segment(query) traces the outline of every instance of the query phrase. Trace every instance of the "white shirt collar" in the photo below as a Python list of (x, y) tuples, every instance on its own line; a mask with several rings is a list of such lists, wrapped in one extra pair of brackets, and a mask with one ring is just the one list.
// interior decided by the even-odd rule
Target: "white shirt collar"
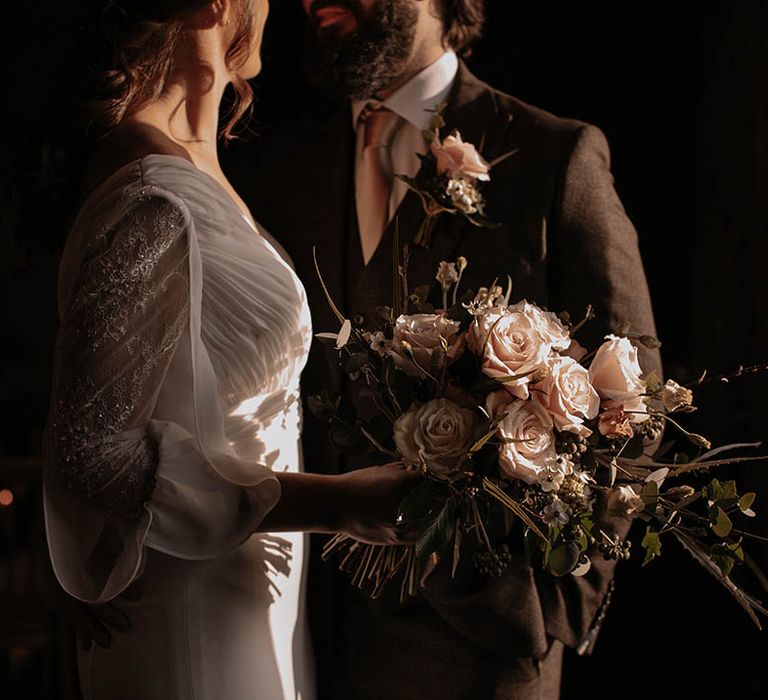
[[(427, 110), (432, 110), (441, 103), (446, 101), (458, 71), (458, 59), (454, 51), (447, 51), (436, 61), (422, 70), (403, 85), (381, 104), (421, 130), (428, 128), (431, 115)], [(356, 127), (360, 114), (371, 99), (352, 101), (353, 127)]]

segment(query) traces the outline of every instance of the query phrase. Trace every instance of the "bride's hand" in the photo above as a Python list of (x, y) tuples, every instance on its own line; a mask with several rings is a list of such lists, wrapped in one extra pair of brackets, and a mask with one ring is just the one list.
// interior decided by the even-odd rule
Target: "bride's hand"
[(401, 544), (413, 542), (419, 533), (406, 530), (396, 524), (398, 507), (408, 492), (422, 477), (416, 472), (405, 469), (399, 462), (385, 465), (365, 468), (350, 472), (340, 476), (341, 482), (342, 503), (339, 512), (338, 530), (343, 533), (359, 541), (372, 544)]
[(365, 468), (339, 475), (325, 475), (309, 473), (276, 473), (282, 492), (281, 498), (260, 524), (258, 530), (262, 532), (282, 532), (303, 531), (323, 533), (342, 533), (361, 541), (373, 544), (401, 544), (415, 541), (419, 533), (405, 530), (396, 525), (398, 506), (409, 491), (422, 478), (419, 473), (405, 469), (400, 463)]

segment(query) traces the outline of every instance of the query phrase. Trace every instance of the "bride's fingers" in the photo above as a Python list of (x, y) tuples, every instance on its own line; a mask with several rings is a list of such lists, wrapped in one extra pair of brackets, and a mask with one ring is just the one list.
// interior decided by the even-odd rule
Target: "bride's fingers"
[(102, 648), (108, 648), (111, 642), (111, 635), (109, 631), (94, 614), (93, 615), (85, 605), (80, 603), (74, 603), (71, 607), (71, 620), (74, 627), (78, 643), (83, 650), (88, 650), (93, 642)]
[(108, 602), (107, 604), (95, 606), (89, 606), (88, 611), (92, 617), (95, 617), (102, 625), (116, 630), (122, 632), (127, 632), (131, 626), (130, 620), (127, 614), (118, 607)]

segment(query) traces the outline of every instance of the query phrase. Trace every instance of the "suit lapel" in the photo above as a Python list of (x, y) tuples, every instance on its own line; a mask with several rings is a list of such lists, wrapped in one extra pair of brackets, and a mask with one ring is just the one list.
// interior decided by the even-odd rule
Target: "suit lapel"
[[(439, 261), (454, 259), (466, 235), (482, 235), (486, 232), (473, 226), (460, 216), (442, 215), (436, 223), (429, 249), (413, 246), (413, 240), (425, 216), (420, 198), (409, 190), (385, 232), (380, 245), (369, 264), (361, 271), (356, 284), (352, 284), (352, 304), (359, 310), (390, 303), (393, 289), (394, 244), (398, 233), (400, 248), (407, 244), (410, 250), (409, 271), (409, 284), (412, 288), (422, 284), (436, 284), (434, 277)], [(464, 63), (460, 62), (459, 69), (444, 115), (446, 122), (443, 134), (449, 134), (453, 129), (460, 131), (464, 141), (475, 144), (488, 162), (499, 156), (508, 132), (511, 118), (500, 113), (493, 90), (470, 72)]]
[[(460, 61), (459, 70), (444, 115), (446, 126), (442, 132), (444, 136), (455, 130), (460, 132), (464, 141), (474, 144), (486, 160), (491, 161), (499, 155), (508, 131), (510, 119), (500, 114), (493, 90), (470, 72), (464, 63)], [(461, 216), (444, 214), (437, 220), (429, 248), (415, 247), (412, 242), (419, 225), (425, 217), (417, 194), (408, 193), (417, 208), (417, 222), (410, 224), (407, 233), (402, 242), (411, 244), (411, 252), (409, 268), (412, 287), (427, 283), (437, 286), (434, 276), (441, 261), (455, 259), (465, 236), (482, 235), (488, 233), (472, 225)]]

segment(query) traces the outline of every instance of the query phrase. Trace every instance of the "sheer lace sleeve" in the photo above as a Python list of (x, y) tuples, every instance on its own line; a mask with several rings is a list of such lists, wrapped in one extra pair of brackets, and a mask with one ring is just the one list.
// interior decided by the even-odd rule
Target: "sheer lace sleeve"
[(187, 323), (189, 299), (189, 274), (187, 236), (183, 211), (163, 197), (143, 195), (112, 225), (98, 232), (87, 245), (81, 268), (73, 275), (71, 288), (62, 295), (62, 315), (55, 365), (55, 382), (48, 441), (51, 478), (84, 507), (136, 522), (152, 492), (158, 460), (158, 448), (148, 429), (148, 423), (162, 382), (178, 340)]
[(54, 359), (54, 382), (46, 438), (46, 465), (44, 503), (49, 550), (55, 572), (65, 591), (84, 601), (100, 603), (114, 598), (141, 574), (147, 547), (184, 560), (217, 557), (247, 540), (279, 498), (280, 485), (269, 466), (234, 453), (224, 434), (215, 373), (202, 339), (202, 260), (193, 218), (186, 203), (170, 191), (131, 182), (114, 186), (78, 218), (64, 254), (60, 271), (60, 331)]

